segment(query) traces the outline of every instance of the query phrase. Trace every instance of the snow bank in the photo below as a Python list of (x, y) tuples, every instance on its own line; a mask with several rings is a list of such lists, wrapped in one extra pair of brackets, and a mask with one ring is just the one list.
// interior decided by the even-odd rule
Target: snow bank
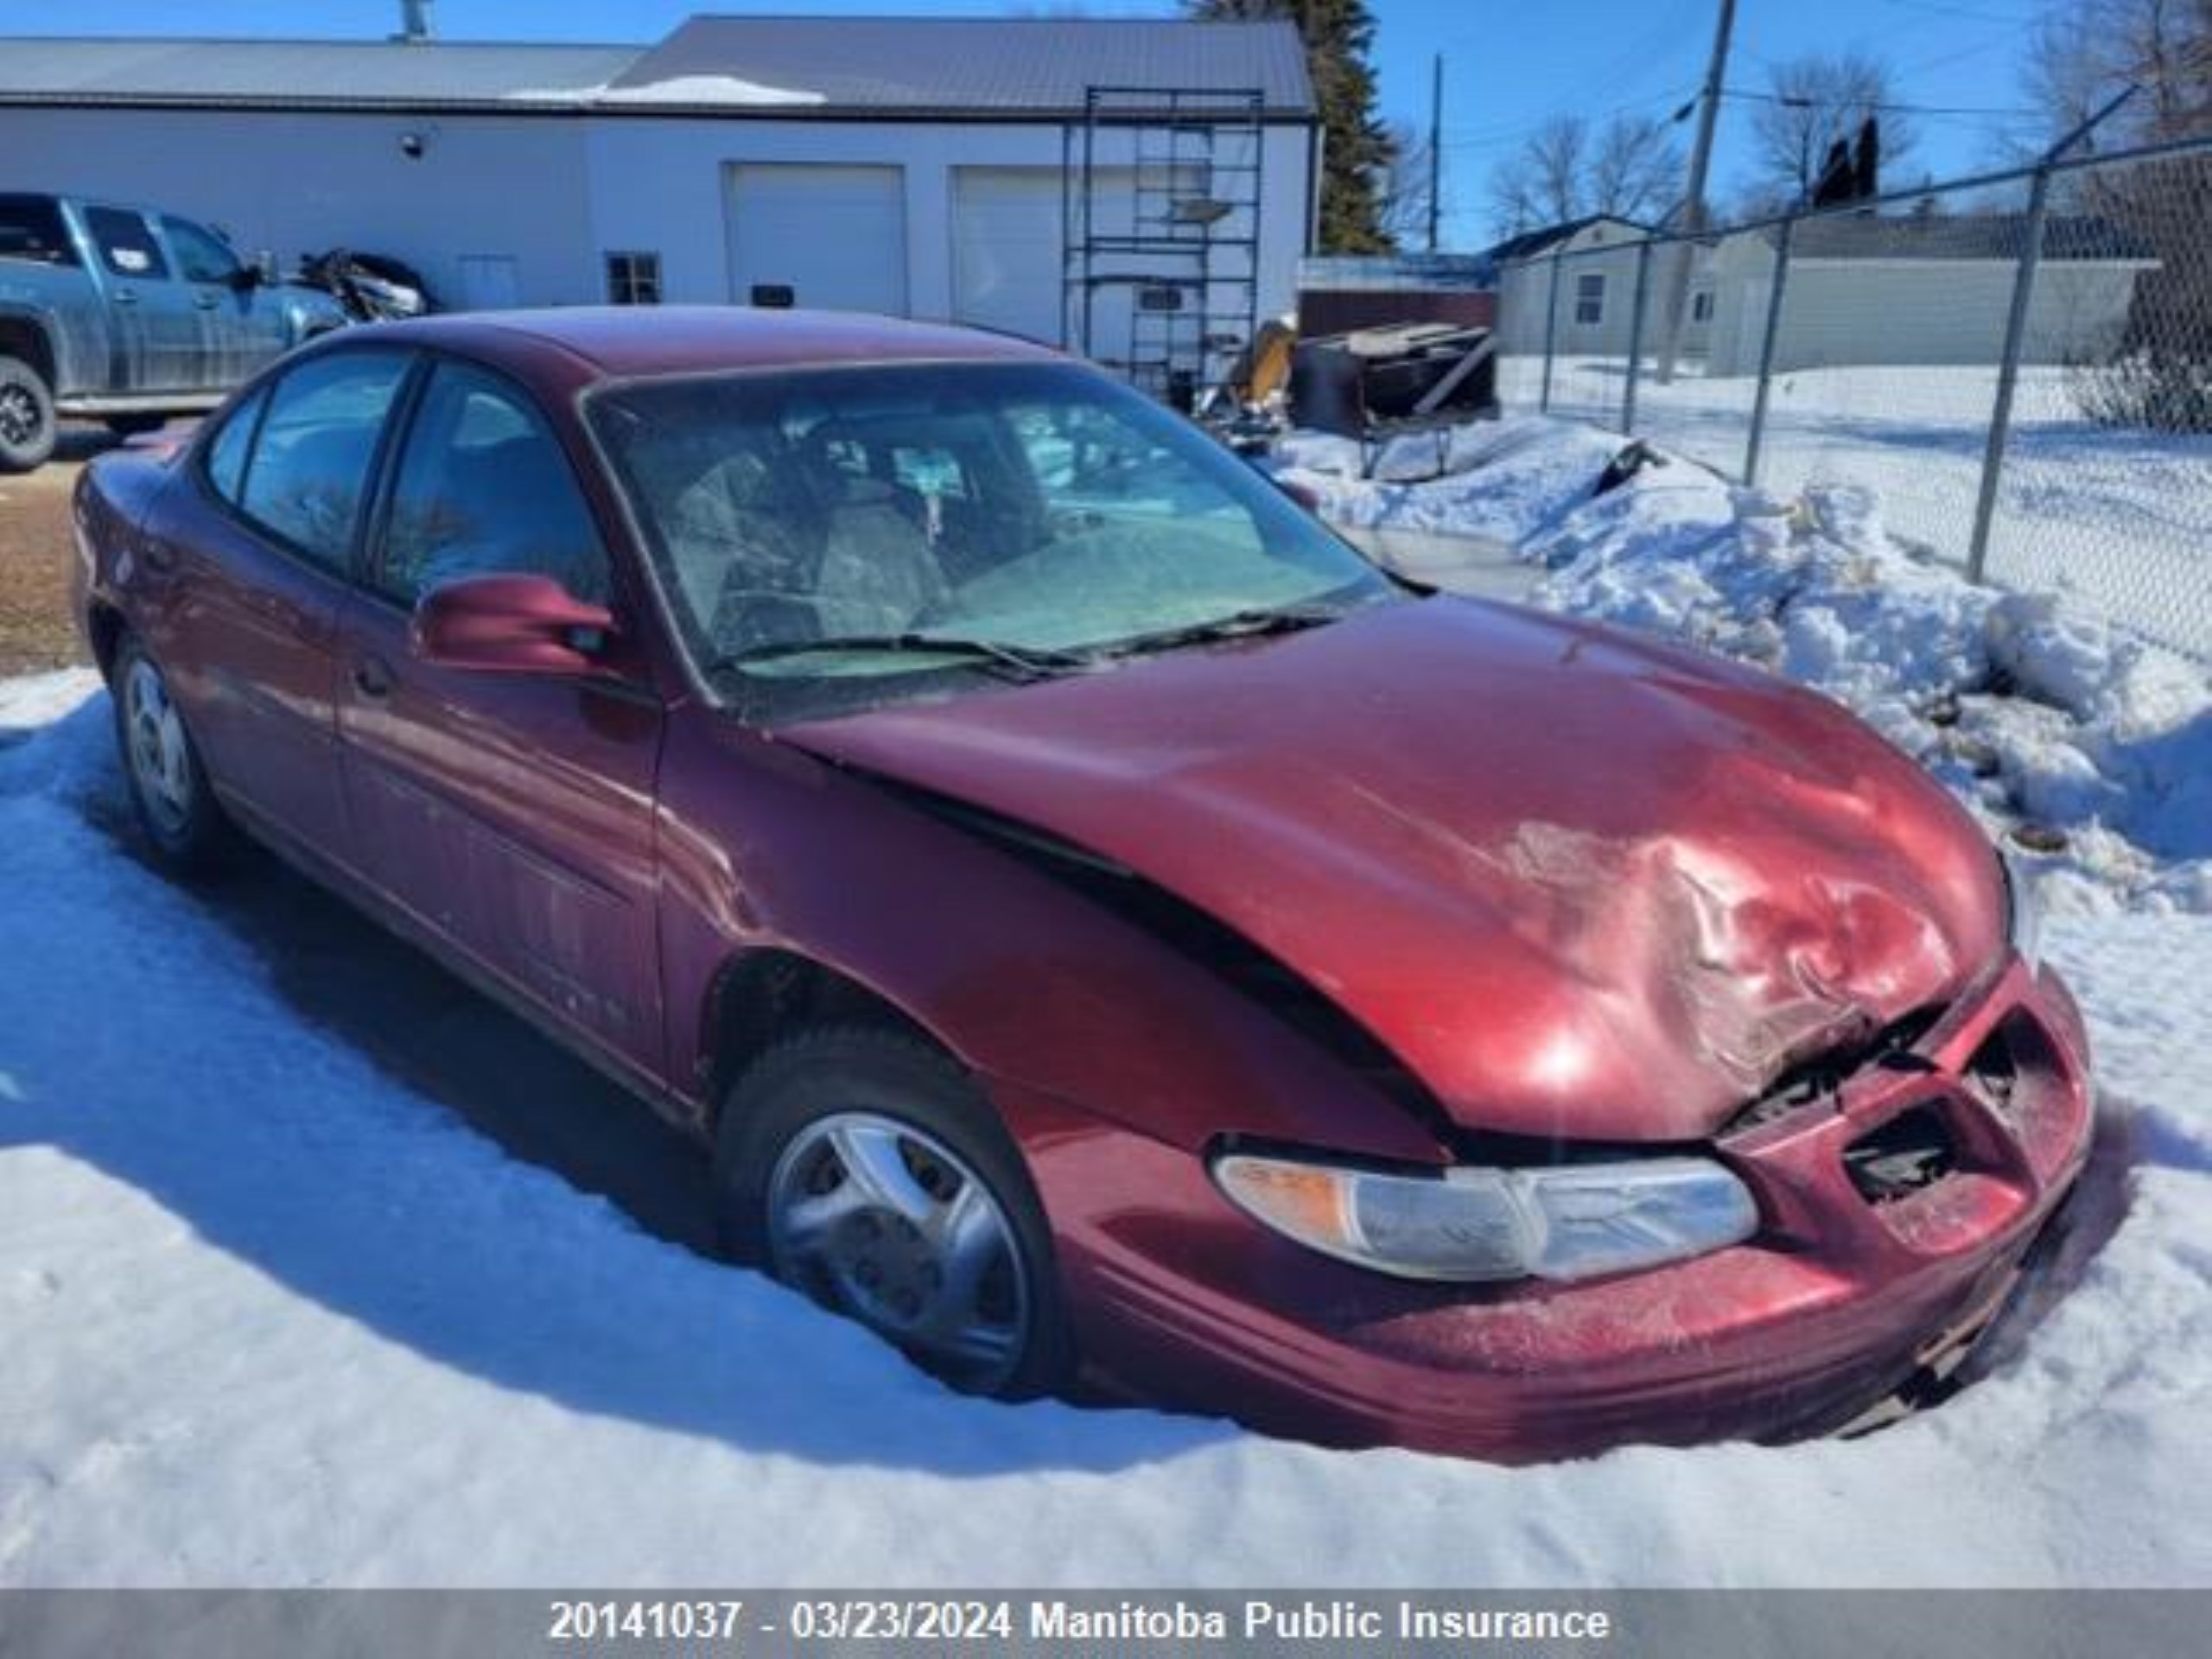
[(1380, 453), (1370, 480), (1360, 478), (1360, 446), (1350, 440), (1304, 432), (1287, 438), (1276, 449), (1275, 466), (1313, 492), (1325, 518), (1352, 526), (1459, 534), (1517, 543), (1569, 512), (1620, 445), (1591, 429), (1540, 417), (1521, 416), (1449, 428), (1433, 435), (1411, 435), (1392, 440)]
[(1453, 1586), (2203, 1584), (2212, 1556), (2212, 1439), (2202, 1432), (2212, 1294), (2212, 919), (2124, 913), (2061, 921), (2050, 944), (2082, 992), (2099, 1051), (2111, 1143), (2050, 1285), (2073, 1294), (2006, 1337), (1988, 1377), (1941, 1409), (1860, 1443), (1623, 1452), (1516, 1471), (1394, 1452), (1338, 1454), (1148, 1412), (997, 1406), (952, 1397), (860, 1334), (772, 1286), (645, 1236), (605, 1204), (513, 1159), (299, 1015), (212, 901), (158, 880), (86, 817), (116, 816), (106, 707), (83, 675), (0, 684), (0, 726), (45, 722), (0, 760), (0, 1584), (730, 1584)]
[[(1590, 492), (1620, 441), (1576, 423), (1528, 416), (1465, 429), (1451, 446), (1449, 474), (1427, 482), (1360, 481), (1353, 445), (1308, 435), (1286, 443), (1282, 464), (1320, 497), (1323, 512), (1345, 524), (1397, 524), (1504, 540), (1554, 573), (1534, 597), (1541, 605), (1669, 635), (1758, 663), (1840, 699), (1937, 774), (2028, 859), (2052, 906), (2212, 911), (2212, 683), (2201, 667), (2112, 626), (2079, 596), (1993, 592), (1914, 553), (1886, 531), (1878, 499), (1863, 487), (1815, 486), (1794, 498), (1733, 487), (1689, 461), (1666, 458), (1603, 497)], [(1405, 437), (1384, 453), (1386, 467), (1410, 470), (1427, 438)]]

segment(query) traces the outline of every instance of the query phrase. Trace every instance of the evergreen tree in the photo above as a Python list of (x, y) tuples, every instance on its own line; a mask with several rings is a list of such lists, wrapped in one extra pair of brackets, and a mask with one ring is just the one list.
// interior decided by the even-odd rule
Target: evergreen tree
[(1376, 82), (1368, 58), (1376, 27), (1364, 0), (1185, 0), (1189, 16), (1211, 22), (1282, 18), (1294, 22), (1306, 47), (1308, 69), (1323, 126), (1323, 167), (1319, 242), (1322, 252), (1355, 254), (1389, 251), (1394, 243), (1382, 219), (1379, 188), (1395, 159), (1395, 144), (1375, 111)]
[(1879, 126), (1876, 117), (1869, 114), (1860, 127), (1853, 157), (1853, 192), (1856, 199), (1866, 200), (1880, 194), (1879, 179), (1881, 150)]

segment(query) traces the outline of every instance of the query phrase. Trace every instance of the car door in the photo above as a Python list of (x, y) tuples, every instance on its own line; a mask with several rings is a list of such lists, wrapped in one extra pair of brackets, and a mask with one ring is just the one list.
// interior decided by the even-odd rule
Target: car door
[(489, 974), (623, 1065), (657, 1078), (663, 1061), (653, 812), (663, 707), (643, 680), (492, 672), (427, 663), (410, 647), (414, 604), (434, 587), (473, 575), (524, 572), (552, 576), (581, 600), (610, 603), (613, 583), (606, 545), (562, 445), (526, 391), (486, 369), (445, 358), (428, 373), (395, 454), (367, 588), (346, 612), (340, 703), (341, 774), (365, 874), (391, 899)]
[(180, 277), (189, 290), (198, 324), (205, 390), (221, 390), (238, 384), (281, 352), (285, 343), (283, 325), (272, 307), (257, 303), (261, 291), (228, 245), (203, 226), (166, 215), (160, 223)]
[(312, 355), (226, 411), (162, 505), (157, 552), (173, 568), (166, 588), (177, 597), (165, 610), (155, 650), (180, 688), (218, 787), (251, 816), (312, 852), (347, 866), (352, 854), (336, 756), (337, 636), (384, 432), (414, 359), (410, 353), (352, 347)]
[(135, 210), (89, 204), (80, 210), (86, 237), (104, 270), (114, 347), (106, 388), (113, 393), (172, 394), (201, 391), (214, 384), (206, 362), (201, 326), (191, 289), (176, 276), (145, 215)]

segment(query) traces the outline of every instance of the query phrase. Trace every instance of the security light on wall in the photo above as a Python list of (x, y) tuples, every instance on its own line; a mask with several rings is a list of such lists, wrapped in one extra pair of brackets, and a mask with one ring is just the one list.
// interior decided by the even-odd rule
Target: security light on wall
[(1233, 210), (1232, 204), (1208, 198), (1190, 198), (1176, 201), (1172, 207), (1173, 218), (1179, 223), (1210, 226), (1228, 216)]

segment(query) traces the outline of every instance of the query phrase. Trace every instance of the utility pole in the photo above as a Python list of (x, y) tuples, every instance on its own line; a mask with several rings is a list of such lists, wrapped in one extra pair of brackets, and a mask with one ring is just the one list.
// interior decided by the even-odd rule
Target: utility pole
[(1705, 194), (1717, 116), (1723, 90), (1735, 10), (1735, 0), (1719, 0), (1714, 40), (1700, 101), (1698, 124), (1690, 160), (1686, 198), (1677, 231), (1683, 237), (1669, 265), (1667, 300), (1662, 310), (1661, 342), (1656, 378), (1662, 385), (1671, 384), (1687, 304), (1696, 237), (1706, 227)]
[(1443, 60), (1440, 52), (1433, 56), (1432, 99), (1427, 238), (1428, 252), (1434, 253), (1439, 250), (1440, 209), (1440, 186), (1442, 151), (1441, 119), (1443, 89)]

